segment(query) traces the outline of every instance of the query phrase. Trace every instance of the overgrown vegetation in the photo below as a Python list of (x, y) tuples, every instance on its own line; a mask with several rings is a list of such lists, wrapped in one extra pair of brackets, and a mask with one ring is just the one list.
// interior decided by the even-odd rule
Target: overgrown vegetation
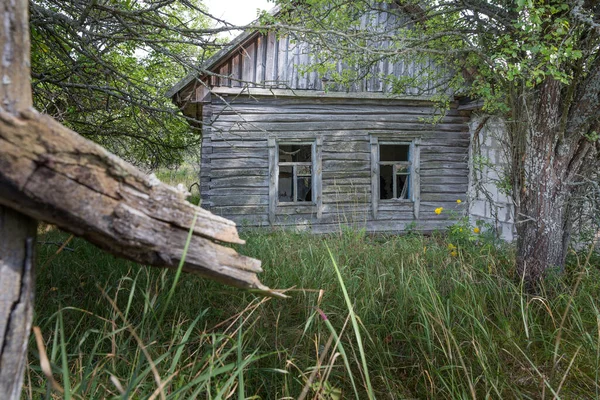
[[(106, 254), (76, 238), (55, 259), (56, 244), (64, 242), (68, 235), (52, 230), (40, 236), (35, 325), (40, 327), (55, 384), (54, 390), (43, 369), (45, 359), (32, 339), (23, 398), (215, 398), (414, 398), (590, 398), (600, 396), (600, 257), (593, 253), (573, 254), (566, 273), (548, 280), (538, 296), (527, 295), (517, 277), (512, 249), (487, 239), (463, 226), (445, 235), (372, 236), (350, 230), (323, 237), (282, 232), (255, 232), (246, 234), (247, 244), (241, 251), (264, 261), (263, 281), (272, 287), (289, 288), (289, 300), (268, 300), (190, 275), (182, 275), (170, 302), (166, 302), (176, 274), (142, 267)], [(362, 340), (358, 339), (333, 261), (337, 264)], [(372, 388), (370, 397), (366, 376), (368, 372)], [(364, 346), (365, 363), (358, 345)]]

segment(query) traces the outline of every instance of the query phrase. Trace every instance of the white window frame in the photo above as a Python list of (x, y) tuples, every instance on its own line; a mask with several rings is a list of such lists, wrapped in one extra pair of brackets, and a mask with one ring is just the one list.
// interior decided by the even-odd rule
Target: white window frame
[[(317, 218), (321, 218), (322, 212), (322, 145), (323, 141), (321, 137), (315, 138), (268, 138), (269, 156), (269, 222), (274, 225), (277, 214), (289, 214), (289, 212), (283, 212), (290, 207), (296, 207), (299, 213), (315, 213)], [(279, 145), (311, 145), (311, 172), (312, 198), (310, 202), (298, 201), (294, 198), (293, 202), (279, 202)], [(297, 194), (296, 180), (294, 178), (294, 193)], [(294, 170), (299, 163), (288, 163), (294, 166)]]
[[(376, 220), (380, 204), (391, 205), (397, 204), (400, 207), (412, 206), (414, 217), (417, 220), (419, 216), (420, 200), (420, 138), (415, 136), (383, 135), (372, 134), (370, 142), (371, 146), (371, 187), (372, 209), (373, 216)], [(409, 199), (394, 198), (390, 199), (380, 199), (380, 165), (394, 165), (394, 178), (396, 175), (396, 165), (409, 164)], [(384, 162), (380, 161), (380, 145), (409, 145), (409, 160), (406, 162)], [(397, 179), (393, 179), (394, 194), (396, 194)]]

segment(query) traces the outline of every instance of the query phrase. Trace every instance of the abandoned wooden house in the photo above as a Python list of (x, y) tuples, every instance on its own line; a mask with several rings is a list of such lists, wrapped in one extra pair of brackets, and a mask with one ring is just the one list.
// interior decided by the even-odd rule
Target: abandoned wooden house
[[(421, 73), (416, 63), (380, 61), (377, 71), (349, 87), (332, 85), (327, 78), (305, 68), (315, 59), (308, 44), (290, 37), (256, 31), (244, 33), (203, 65), (206, 74), (190, 74), (167, 93), (186, 115), (202, 120), (202, 157), (200, 178), (202, 207), (237, 222), (241, 226), (286, 226), (305, 227), (315, 232), (339, 231), (340, 224), (348, 224), (374, 232), (398, 232), (409, 228), (428, 231), (445, 227), (450, 223), (449, 213), (435, 214), (435, 208), (464, 210), (469, 183), (469, 113), (460, 110), (458, 101), (453, 103), (439, 122), (433, 125), (429, 119), (438, 112), (433, 101), (434, 85), (420, 92), (411, 89), (403, 96), (391, 95), (391, 86), (379, 77), (386, 74), (404, 76)], [(382, 12), (379, 22), (389, 24), (391, 19)]]

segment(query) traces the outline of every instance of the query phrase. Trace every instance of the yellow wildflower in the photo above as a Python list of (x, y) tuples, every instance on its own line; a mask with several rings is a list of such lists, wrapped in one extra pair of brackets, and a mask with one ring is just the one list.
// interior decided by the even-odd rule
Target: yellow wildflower
[(447, 246), (449, 250), (455, 250), (456, 248), (456, 246), (455, 246), (451, 243), (450, 242)]
[(479, 227), (475, 227), (473, 230), (473, 232), (477, 234), (480, 233), (480, 229)]
[(459, 199), (457, 199), (456, 202), (457, 204), (461, 204), (463, 202)]
[(442, 210), (443, 212), (443, 207), (438, 207), (440, 208), (436, 208), (434, 211), (437, 215), (441, 214)]
[(450, 253), (452, 257), (456, 257), (458, 254), (456, 250), (454, 250)]

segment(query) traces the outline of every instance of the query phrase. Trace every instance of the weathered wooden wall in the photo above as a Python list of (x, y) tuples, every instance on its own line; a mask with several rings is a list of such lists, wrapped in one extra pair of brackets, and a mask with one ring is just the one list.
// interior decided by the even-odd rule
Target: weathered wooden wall
[[(255, 32), (242, 41), (236, 49), (220, 59), (209, 67), (214, 74), (207, 84), (218, 87), (265, 87), (301, 90), (325, 90), (322, 78), (330, 78), (332, 73), (340, 73), (345, 70), (355, 70), (356, 66), (346, 65), (340, 60), (327, 60), (325, 55), (298, 35), (280, 35), (273, 32), (265, 33)], [(331, 82), (327, 83), (327, 90), (353, 92), (378, 92), (387, 93), (392, 91), (392, 84), (385, 78), (391, 76), (417, 78), (420, 83), (419, 87), (407, 87), (404, 94), (432, 95), (440, 89), (436, 77), (425, 83), (424, 76), (434, 76), (434, 68), (429, 61), (415, 62), (413, 57), (403, 60), (381, 59), (369, 71), (354, 71), (365, 77), (348, 86), (343, 86)], [(388, 3), (381, 3), (381, 11), (373, 11), (361, 17), (361, 29), (379, 32), (386, 37), (393, 35), (395, 29), (407, 27), (411, 22), (406, 14)], [(337, 63), (335, 69), (322, 77), (315, 71), (307, 71), (307, 67), (324, 61)], [(369, 44), (369, 46), (385, 49), (389, 48), (389, 41), (384, 39)]]
[[(435, 112), (431, 102), (423, 100), (395, 100), (382, 97), (378, 99), (295, 97), (251, 96), (238, 96), (234, 98), (213, 96), (212, 103), (204, 106), (205, 127), (202, 154), (201, 186), (203, 201), (202, 205), (217, 214), (234, 220), (243, 226), (269, 226), (269, 158), (268, 139), (305, 138), (312, 141), (322, 137), (322, 215), (318, 219), (316, 206), (278, 206), (274, 226), (305, 225), (317, 233), (338, 230), (340, 223), (348, 223), (372, 231), (401, 231), (414, 220), (420, 230), (431, 230), (448, 225), (447, 214), (435, 215), (434, 208), (456, 209), (456, 199), (464, 200), (468, 187), (468, 148), (469, 144), (468, 119), (452, 107), (438, 125), (432, 125), (428, 120)], [(415, 221), (412, 203), (381, 203), (378, 208), (377, 218), (373, 217), (371, 205), (371, 135), (385, 135), (400, 139), (420, 137), (420, 204), (419, 219)]]

